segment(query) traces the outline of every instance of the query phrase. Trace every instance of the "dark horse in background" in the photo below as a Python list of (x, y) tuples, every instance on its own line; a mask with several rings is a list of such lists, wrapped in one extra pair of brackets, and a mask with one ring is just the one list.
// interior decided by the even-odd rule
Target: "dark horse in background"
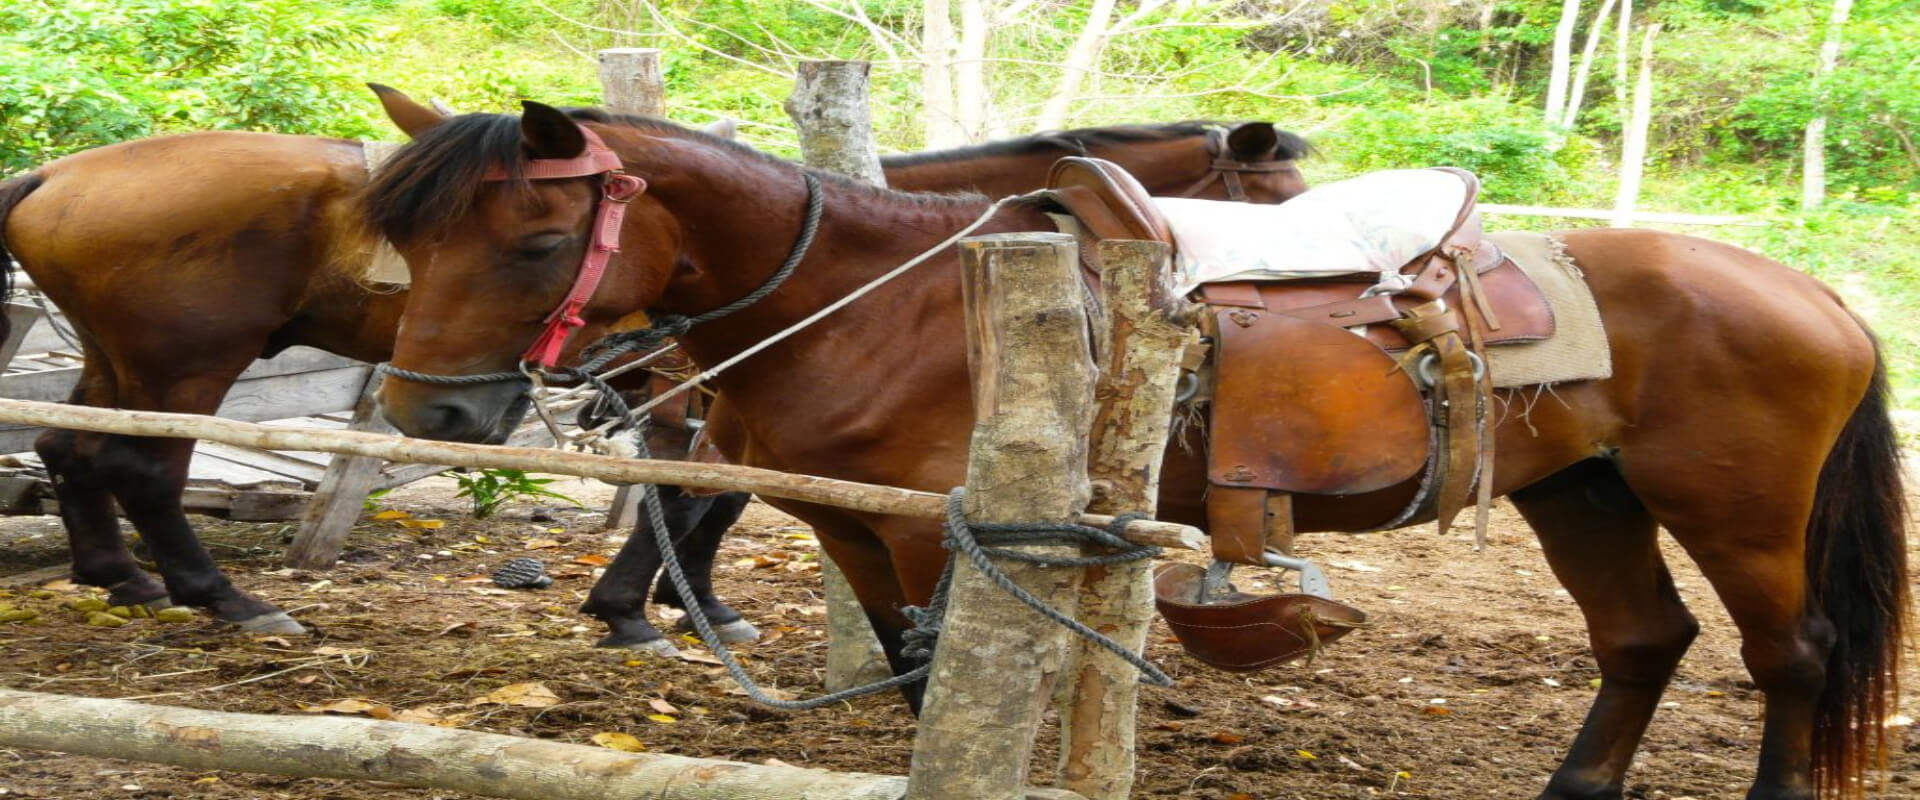
[[(406, 292), (371, 288), (362, 280), (375, 246), (353, 203), (367, 181), (362, 143), (330, 138), (211, 131), (106, 146), (66, 157), (0, 184), (0, 265), (10, 250), (40, 290), (66, 312), (80, 338), (86, 364), (70, 402), (99, 407), (209, 414), (214, 412), (240, 372), (257, 359), (302, 344), (371, 363), (388, 360)], [(173, 603), (208, 608), (215, 617), (260, 632), (297, 632), (302, 628), (271, 604), (233, 586), (196, 538), (181, 503), (193, 441), (53, 430), (36, 445), (52, 477), (79, 582), (109, 588), (114, 605)], [(1014, 194), (1036, 188), (1059, 156), (1088, 153), (1121, 162), (1166, 194), (1197, 188), (1212, 198), (1228, 191), (1215, 162), (1233, 160), (1279, 169), (1234, 176), (1257, 201), (1276, 202), (1305, 188), (1290, 162), (1304, 150), (1300, 140), (1261, 121), (1221, 129), (1204, 123), (1125, 127), (1047, 134), (954, 151), (889, 158), (887, 180), (916, 189)], [(658, 560), (650, 536), (637, 536), (616, 573), (598, 586), (590, 610), (611, 625), (619, 642), (660, 636), (645, 620), (646, 585)], [(719, 535), (731, 521), (722, 514), (701, 528), (688, 560), (702, 607), (723, 623), (740, 617), (712, 596), (708, 574)], [(374, 87), (402, 129), (429, 126), (441, 117), (389, 88)], [(113, 506), (116, 498), (149, 547), (164, 584), (141, 569), (123, 543)], [(677, 510), (683, 525), (699, 519), (705, 499)], [(638, 575), (638, 587), (617, 585)]]
[[(1600, 228), (1562, 234), (1600, 306), (1614, 359), (1613, 378), (1555, 385), (1556, 398), (1498, 423), (1496, 485), (1536, 531), (1553, 571), (1584, 612), (1603, 682), (1583, 726), (1541, 797), (1563, 800), (1622, 797), (1624, 775), (1671, 676), (1698, 631), (1660, 555), (1658, 528), (1668, 530), (1705, 574), (1741, 631), (1743, 660), (1765, 697), (1765, 721), (1752, 800), (1798, 800), (1860, 793), (1862, 772), (1887, 745), (1882, 719), (1894, 705), (1907, 597), (1903, 498), (1884, 367), (1873, 338), (1833, 292), (1812, 278), (1746, 250), (1684, 235)], [(467, 114), (426, 130), (389, 162), (367, 194), (369, 216), (417, 270), (393, 363), (426, 373), (455, 374), (510, 369), (571, 283), (600, 193), (598, 180), (483, 181), (490, 169), (531, 158), (573, 158), (584, 149), (583, 122), (531, 102), (524, 117)], [(730, 461), (753, 466), (937, 492), (963, 483), (972, 418), (958, 256), (951, 250), (715, 380), (732, 416), (714, 438)], [(648, 187), (630, 203), (618, 253), (586, 314), (605, 322), (644, 308), (689, 315), (724, 305), (761, 286), (793, 245), (807, 199), (800, 167), (648, 119), (585, 122)], [(904, 194), (824, 179), (826, 212), (813, 248), (789, 280), (756, 304), (680, 338), (695, 362), (711, 366), (854, 290), (986, 213), (988, 200)], [(815, 526), (827, 551), (849, 576), (897, 671), (907, 605), (925, 605), (945, 560), (938, 523), (776, 500), (774, 504)], [(476, 441), (494, 435), (517, 396), (512, 390), (387, 381), (380, 392), (387, 419), (412, 436)], [(1417, 480), (1371, 494), (1295, 500), (1301, 530), (1355, 530), (1392, 516), (1415, 494)], [(1205, 470), (1200, 455), (1169, 448), (1159, 509), (1163, 519), (1204, 525)], [(1052, 230), (1039, 200), (1001, 208), (979, 233)]]

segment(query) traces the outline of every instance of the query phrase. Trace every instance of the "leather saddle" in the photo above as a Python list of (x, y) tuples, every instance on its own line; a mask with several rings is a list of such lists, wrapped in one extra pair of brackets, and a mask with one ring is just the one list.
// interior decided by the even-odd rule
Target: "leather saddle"
[[(1259, 598), (1235, 593), (1225, 579), (1229, 564), (1305, 564), (1292, 556), (1292, 495), (1352, 495), (1384, 489), (1426, 474), (1415, 502), (1379, 527), (1395, 527), (1424, 512), (1449, 523), (1478, 481), (1484, 495), (1491, 456), (1484, 416), (1491, 389), (1482, 349), (1488, 344), (1534, 341), (1553, 335), (1553, 315), (1538, 287), (1482, 235), (1474, 203), (1478, 181), (1469, 173), (1450, 169), (1466, 184), (1465, 201), (1439, 243), (1398, 269), (1398, 288), (1378, 289), (1382, 275), (1360, 264), (1353, 275), (1273, 282), (1204, 283), (1197, 295), (1209, 307), (1203, 332), (1211, 350), (1200, 390), (1208, 406), (1208, 522), (1217, 568), (1202, 575), (1192, 566), (1167, 565), (1156, 584), (1159, 609), (1191, 655), (1223, 669), (1254, 669), (1305, 654), (1361, 624), (1365, 614), (1323, 596), (1304, 594)], [(1049, 197), (1079, 222), (1084, 238), (1154, 239), (1176, 246), (1171, 227), (1136, 180), (1115, 164), (1076, 156), (1056, 163), (1049, 176)]]

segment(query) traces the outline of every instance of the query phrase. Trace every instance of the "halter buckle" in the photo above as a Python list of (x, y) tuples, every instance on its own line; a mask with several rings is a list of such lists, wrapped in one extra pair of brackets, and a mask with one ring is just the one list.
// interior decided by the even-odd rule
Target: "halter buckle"
[(624, 204), (630, 202), (645, 191), (647, 184), (644, 179), (618, 170), (605, 172), (602, 188), (602, 196), (607, 201)]

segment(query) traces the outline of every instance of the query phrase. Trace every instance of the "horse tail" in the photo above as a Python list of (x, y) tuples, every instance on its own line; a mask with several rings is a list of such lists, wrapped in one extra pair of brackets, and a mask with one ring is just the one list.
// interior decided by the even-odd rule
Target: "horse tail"
[[(10, 299), (13, 291), (12, 265), (13, 259), (6, 245), (5, 234), (7, 219), (16, 205), (45, 181), (39, 173), (29, 173), (0, 183), (0, 304)], [(0, 312), (0, 344), (11, 337), (10, 323), (5, 314)]]
[(1870, 765), (1884, 766), (1889, 741), (1884, 719), (1895, 710), (1899, 692), (1899, 669), (1909, 602), (1906, 557), (1906, 512), (1899, 447), (1889, 411), (1889, 389), (1885, 365), (1877, 340), (1873, 342), (1876, 363), (1869, 386), (1830, 451), (1820, 473), (1808, 530), (1806, 565), (1811, 601), (1833, 625), (1836, 637), (1828, 658), (1825, 687), (1817, 707), (1813, 740), (1815, 779), (1822, 797), (1854, 797), (1863, 791), (1862, 774)]

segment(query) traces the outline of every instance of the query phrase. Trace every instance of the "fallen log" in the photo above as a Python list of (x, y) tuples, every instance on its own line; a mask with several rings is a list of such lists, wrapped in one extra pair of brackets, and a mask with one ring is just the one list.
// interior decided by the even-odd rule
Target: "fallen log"
[[(592, 478), (615, 484), (651, 483), (727, 491), (741, 491), (861, 511), (930, 519), (946, 519), (945, 495), (733, 465), (631, 459), (558, 450), (442, 442), (365, 432), (278, 427), (198, 415), (96, 408), (55, 403), (0, 399), (0, 423), (15, 423), (126, 435), (195, 439), (266, 450), (311, 451), (373, 457), (388, 461), (482, 468), (508, 468)], [(1134, 543), (1200, 551), (1205, 547), (1204, 534), (1190, 526), (1154, 521), (1135, 521), (1126, 526), (1123, 536)], [(1080, 523), (1103, 527), (1112, 523), (1111, 515), (1081, 515)]]
[[(668, 800), (896, 800), (904, 795), (906, 778), (785, 766), (758, 765), (651, 753), (628, 753), (602, 748), (416, 724), (327, 716), (284, 716), (222, 712), (0, 689), (0, 746), (150, 762), (199, 769), (217, 769), (288, 776), (369, 780), (524, 800), (603, 800), (610, 797)], [(1079, 800), (1072, 792), (1037, 788), (1026, 793), (1026, 800)]]

